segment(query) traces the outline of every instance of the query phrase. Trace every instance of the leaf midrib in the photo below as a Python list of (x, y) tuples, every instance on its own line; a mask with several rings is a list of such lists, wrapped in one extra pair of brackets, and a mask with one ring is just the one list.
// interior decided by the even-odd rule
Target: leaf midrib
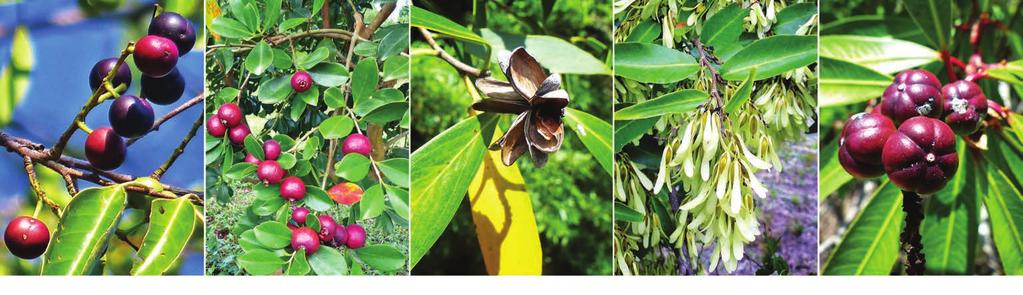
[[(152, 254), (157, 253), (159, 249), (163, 249), (169, 239), (168, 236), (172, 230), (170, 230), (174, 227), (169, 224), (165, 226), (165, 227), (160, 236), (161, 238), (149, 253), (150, 255), (145, 258), (142, 263), (139, 267), (137, 273), (142, 273), (156, 260)], [(175, 221), (183, 210), (184, 205), (188, 201), (179, 201), (175, 208), (173, 214), (169, 220), (171, 221)], [(180, 252), (175, 255), (175, 258), (179, 256)], [(149, 233), (147, 233), (148, 238)]]

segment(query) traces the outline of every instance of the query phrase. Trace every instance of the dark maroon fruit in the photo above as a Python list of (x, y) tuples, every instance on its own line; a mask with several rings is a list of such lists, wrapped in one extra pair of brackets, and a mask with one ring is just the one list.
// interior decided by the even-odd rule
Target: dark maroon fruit
[(312, 255), (317, 251), (320, 245), (320, 241), (318, 235), (313, 229), (306, 227), (300, 227), (292, 230), (291, 245), (294, 250), (306, 249), (306, 255)]
[(110, 170), (115, 169), (121, 165), (124, 161), (126, 156), (126, 146), (124, 140), (109, 127), (97, 128), (87, 137), (85, 149), (87, 159), (93, 167), (102, 170)]
[(271, 139), (266, 141), (263, 145), (264, 155), (265, 155), (264, 159), (271, 160), (276, 160), (280, 156), (281, 152), (281, 145), (275, 140)]
[(839, 140), (839, 160), (845, 170), (850, 174), (858, 178), (870, 178), (884, 175), (884, 169), (882, 161), (882, 150), (889, 137), (896, 132), (896, 128), (890, 119), (880, 114), (874, 113), (859, 113), (852, 116), (846, 123)]
[(310, 74), (304, 71), (296, 71), (291, 78), (291, 85), (294, 91), (301, 93), (306, 91), (311, 88), (313, 83)]
[[(90, 72), (89, 77), (89, 83), (92, 90), (98, 89), (101, 85), (102, 81), (117, 64), (118, 58), (107, 58), (96, 63)], [(113, 77), (110, 84), (115, 88), (122, 84), (124, 84), (126, 88), (130, 86), (132, 81), (132, 74), (129, 66), (125, 64), (118, 68), (117, 72)]]
[(251, 153), (247, 153), (244, 159), (244, 162), (250, 163), (258, 166), (259, 165), (261, 161), (253, 155)]
[(251, 132), (247, 124), (240, 124), (231, 128), (229, 131), (229, 138), (232, 143), (239, 146), (243, 145), (245, 139)]
[(281, 183), (280, 189), (280, 193), (281, 197), (288, 201), (298, 201), (304, 199), (306, 195), (306, 188), (304, 183), (299, 177), (291, 176), (284, 179)]
[(152, 102), (159, 105), (168, 105), (177, 101), (183, 94), (185, 87), (185, 81), (183, 77), (176, 67), (167, 75), (162, 77), (156, 78), (145, 75), (141, 77), (141, 88), (140, 95), (148, 99)]
[(292, 220), (297, 224), (301, 224), (299, 225), (305, 224), (305, 223), (310, 212), (309, 210), (303, 207), (295, 207), (292, 213)]
[(108, 117), (110, 123), (117, 134), (126, 138), (135, 138), (146, 134), (151, 130), (155, 120), (155, 114), (153, 109), (147, 100), (133, 95), (126, 94), (121, 96), (114, 101), (109, 110)]
[(233, 103), (226, 103), (221, 106), (218, 110), (216, 115), (222, 120), (224, 125), (230, 128), (234, 127), (241, 123), (244, 115), (238, 105)]
[(220, 118), (216, 115), (213, 115), (209, 117), (208, 116), (206, 124), (206, 129), (211, 136), (216, 137), (223, 137), (227, 132), (227, 126), (225, 126)]
[(363, 227), (357, 224), (351, 224), (346, 227), (347, 233), (347, 239), (346, 244), (349, 249), (357, 249), (361, 248), (365, 245), (366, 241), (366, 233)]
[(275, 184), (280, 183), (285, 174), (285, 170), (280, 166), (278, 162), (271, 160), (267, 160), (260, 163), (257, 168), (257, 177), (265, 184)]
[(319, 239), (324, 242), (329, 242), (333, 241), (334, 235), (337, 227), (339, 226), (331, 216), (323, 214), (325, 215), (319, 215), (318, 217), (320, 225)]
[(176, 46), (180, 56), (187, 54), (194, 46), (196, 39), (196, 35), (194, 27), (186, 18), (179, 14), (174, 12), (163, 12), (152, 19), (147, 32), (151, 35), (157, 35), (172, 40)]
[(179, 55), (177, 47), (171, 40), (163, 37), (152, 35), (148, 35), (139, 39), (135, 44), (133, 56), (136, 67), (144, 74), (153, 77), (162, 77), (170, 73), (176, 65)]
[(345, 225), (338, 224), (335, 229), (333, 239), (333, 245), (338, 246), (346, 245), (348, 239), (347, 228)]
[(957, 135), (966, 136), (976, 132), (980, 127), (987, 113), (988, 107), (988, 100), (978, 84), (964, 80), (960, 80), (944, 86), (942, 92), (945, 98), (944, 109), (945, 118), (944, 120)]
[(357, 134), (352, 134), (345, 138), (342, 147), (342, 151), (344, 154), (355, 153), (361, 154), (365, 156), (369, 157), (372, 151), (372, 145), (370, 142), (369, 138), (361, 134), (355, 133)]
[(930, 194), (942, 189), (958, 168), (958, 159), (955, 144), (955, 135), (949, 126), (940, 120), (922, 116), (918, 116), (905, 121), (899, 128), (897, 132), (890, 137), (883, 148), (882, 160), (890, 180), (903, 190), (924, 194)]
[(892, 83), (884, 92), (881, 103), (881, 112), (893, 120), (896, 125), (900, 125), (904, 121), (910, 118), (921, 115), (933, 118), (940, 118), (943, 110), (944, 100), (941, 90), (941, 83), (933, 74), (925, 70), (907, 70), (897, 75)]
[(50, 233), (46, 225), (42, 221), (32, 217), (26, 216), (20, 216), (11, 220), (6, 229), (4, 236), (5, 243), (9, 251), (16, 256), (25, 259), (33, 259), (39, 257), (46, 251), (50, 237)]

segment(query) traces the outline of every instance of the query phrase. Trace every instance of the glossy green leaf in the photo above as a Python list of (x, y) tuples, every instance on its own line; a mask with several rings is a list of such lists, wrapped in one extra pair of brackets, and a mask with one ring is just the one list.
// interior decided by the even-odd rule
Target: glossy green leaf
[(370, 169), (370, 160), (364, 155), (356, 153), (350, 153), (345, 155), (342, 159), (335, 164), (335, 171), (337, 176), (351, 182), (357, 182), (366, 177)]
[(240, 234), (238, 239), (239, 245), (245, 252), (261, 249), (266, 250), (271, 250), (261, 244), (255, 237), (254, 229), (249, 229)]
[(388, 245), (370, 245), (356, 250), (355, 252), (358, 258), (372, 268), (380, 271), (387, 272), (397, 270), (406, 264), (406, 257), (395, 247)]
[(277, 24), (280, 19), (281, 13), (282, 4), (283, 0), (266, 0), (264, 8), (263, 15), (262, 27), (266, 28), (270, 28), (274, 25)]
[(306, 198), (302, 200), (304, 201), (306, 206), (315, 211), (324, 212), (333, 208), (335, 203), (330, 197), (327, 192), (317, 186), (311, 185), (306, 185), (306, 192), (307, 190)]
[(841, 241), (824, 265), (823, 270), (823, 275), (886, 275), (890, 273), (899, 256), (900, 250), (899, 236), (901, 232), (904, 215), (902, 208), (902, 194), (900, 189), (886, 180), (876, 189), (866, 205), (859, 213), (848, 227)]
[(482, 163), (484, 154), (493, 134), (487, 136), (482, 130), (494, 130), (497, 116), (480, 116), (465, 119), (436, 136), (413, 153), (411, 157), (412, 168), (411, 172), (412, 185), (411, 194), (412, 215), (416, 219), (411, 226), (411, 264), (412, 268), (428, 252), (452, 219), (470, 184)]
[(832, 195), (836, 191), (844, 185), (855, 178), (846, 172), (839, 161), (838, 154), (838, 140), (833, 140), (820, 151), (820, 164), (819, 179), (820, 181), (818, 190), (819, 198), (821, 202)]
[(327, 87), (336, 87), (341, 85), (348, 81), (348, 76), (349, 74), (347, 68), (340, 64), (329, 62), (325, 62), (319, 64), (308, 70), (308, 72), (316, 84)]
[(854, 35), (878, 37), (887, 37), (909, 41), (916, 43), (926, 43), (928, 42), (922, 31), (913, 22), (911, 18), (899, 17), (889, 17), (882, 15), (857, 15), (836, 20), (822, 26), (821, 29), (821, 36), (828, 35)]
[(282, 32), (288, 31), (304, 23), (309, 19), (306, 18), (299, 17), (297, 18), (290, 18), (284, 21), (278, 26), (278, 30)]
[(953, 29), (952, 16), (953, 8), (952, 1), (942, 0), (904, 0), (905, 8), (913, 20), (936, 49), (943, 50), (949, 48), (951, 41), (951, 34)]
[(370, 187), (364, 191), (363, 197), (359, 204), (361, 216), (360, 215), (360, 220), (365, 220), (375, 218), (381, 214), (385, 210), (384, 193), (380, 184), (377, 184)]
[[(278, 162), (281, 167), (285, 170), (290, 170), (296, 165), (297, 161), (296, 157), (293, 154), (289, 153), (282, 153), (276, 161)], [(281, 148), (285, 151), (287, 149)]]
[(116, 185), (105, 187), (89, 188), (81, 191), (71, 200), (56, 227), (40, 271), (41, 275), (85, 275), (96, 265), (108, 244), (109, 238), (126, 206), (127, 195), (123, 186)]
[(728, 113), (732, 113), (736, 111), (741, 105), (749, 100), (752, 93), (754, 78), (756, 74), (756, 68), (753, 68), (749, 73), (746, 79), (740, 84), (738, 89), (734, 92), (732, 96), (729, 100), (725, 107), (725, 111)]
[(260, 85), (256, 92), (257, 97), (260, 102), (266, 104), (276, 104), (285, 100), (293, 91), (290, 85), (290, 77), (286, 76), (281, 76), (279, 77), (271, 78), (260, 83)]
[(271, 51), (273, 51), (273, 61), (272, 65), (277, 69), (287, 69), (293, 67), (293, 62), (292, 58), (289, 53), (280, 48), (275, 48)]
[(391, 158), (378, 163), (378, 167), (385, 178), (392, 183), (401, 187), (409, 187), (409, 167), (410, 161), (406, 158)]
[(650, 118), (634, 120), (621, 121), (617, 121), (613, 124), (615, 129), (614, 136), (614, 152), (616, 153), (621, 152), (622, 148), (628, 144), (640, 138), (656, 124), (660, 117), (650, 117)]
[(406, 190), (391, 186), (388, 186), (385, 188), (390, 206), (395, 213), (402, 218), (408, 221), (409, 217), (409, 192)]
[(288, 265), (284, 273), (290, 276), (300, 276), (308, 274), (311, 270), (306, 254), (305, 249), (299, 249), (289, 261)]
[(222, 175), (227, 179), (234, 180), (241, 180), (250, 177), (254, 176), (257, 169), (257, 166), (253, 164), (244, 162), (232, 165), (229, 170)]
[(342, 138), (350, 134), (354, 126), (353, 122), (349, 117), (338, 115), (339, 116), (334, 116), (323, 121), (318, 128), (319, 132), (322, 134), (324, 139), (335, 139)]
[(798, 30), (817, 15), (817, 4), (812, 2), (807, 3), (797, 3), (784, 8), (777, 15), (777, 22), (772, 26), (772, 30), (777, 34), (787, 35), (796, 34)]
[(304, 92), (296, 93), (295, 99), (302, 103), (295, 103), (299, 104), (303, 103), (311, 106), (315, 106), (318, 104), (320, 91), (317, 86), (313, 85), (311, 88)]
[(309, 263), (312, 269), (316, 274), (321, 276), (330, 275), (344, 275), (348, 274), (348, 264), (344, 256), (334, 248), (328, 247), (320, 247), (315, 253), (309, 256)]
[(844, 61), (882, 73), (887, 74), (895, 73), (906, 69), (918, 67), (939, 60), (940, 56), (937, 51), (918, 44), (902, 40), (878, 37), (839, 35), (830, 35), (820, 37), (820, 54), (823, 59), (825, 57)]
[(1019, 86), (1023, 86), (1023, 60), (1016, 60), (1006, 63), (1004, 66), (988, 69), (987, 73), (990, 77), (1004, 81)]
[(273, 63), (273, 50), (266, 42), (261, 40), (248, 54), (244, 63), (246, 69), (256, 75), (260, 75)]
[(254, 229), (254, 233), (256, 238), (261, 244), (270, 249), (282, 249), (290, 245), (291, 237), (291, 231), (285, 224), (273, 221), (269, 221), (258, 225)]
[(251, 31), (243, 24), (237, 20), (222, 16), (213, 19), (211, 25), (211, 29), (222, 37), (236, 39), (244, 39), (253, 36), (255, 33)]
[(503, 50), (511, 51), (518, 47), (522, 47), (544, 67), (550, 72), (566, 74), (611, 74), (610, 68), (590, 53), (566, 41), (556, 37), (544, 35), (523, 35), (492, 31), (488, 29), (481, 29), (480, 33), (493, 49), (491, 56), (492, 60), (496, 62), (498, 53)]
[(951, 275), (963, 275), (973, 273), (980, 218), (979, 198), (987, 192), (986, 177), (982, 174), (983, 170), (979, 170), (981, 163), (976, 163), (968, 153), (965, 142), (958, 140), (956, 144), (959, 158), (959, 170), (941, 191), (932, 196), (925, 202), (924, 217), (920, 230), (923, 244), (922, 252), (926, 255), (926, 270), (928, 274)]
[(401, 55), (389, 58), (384, 62), (383, 67), (383, 81), (397, 80), (401, 80), (408, 79), (409, 75), (409, 58), (405, 56), (399, 56)]
[(237, 258), (237, 264), (248, 273), (252, 275), (268, 275), (280, 271), (282, 267), (286, 262), (279, 256), (268, 250), (254, 249), (245, 253)]
[(761, 80), (779, 75), (788, 71), (800, 68), (816, 62), (817, 58), (817, 36), (810, 36), (778, 35), (757, 40), (746, 46), (725, 62), (721, 69), (721, 75), (725, 80), (737, 81), (745, 79), (751, 70), (756, 69), (755, 80)]
[(1023, 184), (1020, 175), (1023, 170), (1023, 156), (1015, 149), (1010, 146), (1001, 133), (988, 132), (990, 150), (986, 155), (991, 157), (990, 167), (987, 172), (988, 186), (988, 192), (983, 201), (990, 219), (991, 234), (1004, 272), (1009, 275), (1023, 275)]
[(390, 25), (396, 29), (381, 28), (380, 31), (386, 32), (381, 39), (377, 51), (377, 59), (384, 60), (397, 55), (409, 47), (409, 30), (407, 24), (393, 24), (395, 25)]
[(614, 216), (616, 222), (643, 222), (643, 214), (625, 205), (615, 201), (614, 206)]
[(649, 19), (645, 19), (636, 24), (624, 42), (631, 42), (650, 43), (660, 37), (662, 32), (660, 23), (654, 21)]
[(259, 32), (259, 25), (260, 23), (258, 11), (253, 3), (237, 2), (229, 7), (234, 16), (251, 32)]
[(232, 87), (226, 87), (219, 90), (214, 96), (214, 101), (222, 104), (223, 103), (233, 102), (237, 98), (240, 93), (239, 89)]
[(411, 20), (411, 26), (420, 27), (436, 32), (450, 36), (455, 38), (486, 45), (487, 43), (484, 39), (463, 26), (452, 21), (442, 16), (418, 7), (414, 6), (410, 8)]
[(634, 105), (620, 109), (613, 114), (616, 121), (623, 120), (633, 120), (656, 117), (666, 114), (688, 112), (705, 103), (708, 98), (708, 94), (702, 91), (693, 89), (685, 89), (663, 95), (659, 97), (638, 103)]
[(311, 5), (310, 7), (311, 11), (310, 15), (317, 15), (324, 6), (325, 0), (313, 0)]
[(693, 57), (685, 53), (658, 45), (646, 43), (620, 43), (615, 45), (614, 63), (615, 67), (615, 75), (641, 82), (656, 83), (667, 83), (676, 82), (687, 78), (699, 71), (699, 65)]
[(310, 69), (327, 59), (329, 56), (329, 49), (325, 47), (318, 47), (312, 52), (308, 54), (303, 58), (296, 63), (300, 69)]
[(265, 155), (263, 149), (262, 144), (253, 133), (244, 138), (243, 144), (246, 152), (254, 156), (260, 160), (265, 160)]
[(732, 4), (714, 13), (704, 24), (699, 36), (705, 45), (709, 45), (714, 47), (714, 53), (723, 60), (726, 61), (740, 49), (739, 37), (743, 30), (744, 18), (749, 16), (748, 10), (743, 8), (737, 4)]
[(604, 168), (608, 175), (612, 175), (613, 160), (613, 156), (611, 148), (612, 140), (612, 129), (610, 124), (603, 120), (585, 112), (570, 108), (565, 108), (564, 124), (565, 128), (573, 131), (590, 153), (593, 158)]
[(821, 56), (820, 63), (819, 96), (818, 100), (821, 107), (832, 107), (860, 103), (870, 99), (880, 97), (888, 86), (892, 83), (893, 77), (853, 63)]
[(352, 75), (351, 94), (356, 105), (368, 98), (376, 91), (379, 80), (379, 73), (377, 64), (375, 59), (362, 59), (356, 66)]
[(137, 253), (142, 260), (134, 262), (131, 275), (160, 275), (167, 271), (178, 260), (191, 237), (197, 222), (196, 217), (196, 210), (189, 199), (185, 198), (161, 199), (153, 200), (149, 220), (149, 228)]
[(331, 109), (337, 109), (343, 107), (345, 104), (345, 98), (343, 92), (339, 88), (335, 87), (331, 87), (326, 89), (323, 94), (323, 99), (326, 105)]
[(368, 58), (375, 57), (377, 54), (377, 50), (379, 46), (374, 42), (359, 42), (355, 47), (353, 52), (357, 56)]

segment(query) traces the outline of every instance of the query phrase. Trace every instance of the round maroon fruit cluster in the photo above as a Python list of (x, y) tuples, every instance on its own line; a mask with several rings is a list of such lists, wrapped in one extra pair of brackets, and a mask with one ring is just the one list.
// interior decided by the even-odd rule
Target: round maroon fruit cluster
[(4, 235), (4, 241), (9, 251), (16, 256), (25, 259), (33, 259), (39, 257), (46, 251), (50, 237), (50, 233), (46, 225), (42, 221), (32, 217), (26, 216), (20, 216), (11, 220), (7, 226)]
[(978, 85), (968, 81), (957, 81), (941, 87), (940, 83), (934, 75), (924, 70), (909, 70), (899, 74), (885, 92), (880, 105), (880, 112), (860, 113), (852, 116), (846, 123), (839, 140), (839, 161), (848, 173), (858, 178), (870, 178), (885, 175), (902, 190), (922, 194), (931, 194), (942, 189), (958, 170), (958, 157), (956, 149), (956, 135), (968, 136), (978, 131), (987, 112), (988, 103)]
[(300, 249), (306, 249), (307, 254), (311, 254), (318, 250), (321, 244), (334, 247), (346, 247), (350, 249), (358, 249), (364, 247), (366, 243), (367, 234), (364, 228), (357, 224), (344, 225), (336, 222), (331, 216), (324, 214), (317, 216), (320, 226), (320, 231), (317, 232), (311, 228), (306, 226), (307, 219), (311, 217), (309, 210), (303, 207), (297, 207), (293, 210), (292, 217), (294, 224), (290, 223), (287, 225), (292, 231), (292, 248), (296, 251)]
[(244, 120), (244, 114), (238, 105), (233, 103), (227, 103), (220, 106), (216, 113), (208, 118), (206, 124), (207, 130), (209, 134), (215, 137), (222, 137), (226, 135), (233, 144), (239, 146), (243, 145), (245, 139), (251, 132), (247, 124)]

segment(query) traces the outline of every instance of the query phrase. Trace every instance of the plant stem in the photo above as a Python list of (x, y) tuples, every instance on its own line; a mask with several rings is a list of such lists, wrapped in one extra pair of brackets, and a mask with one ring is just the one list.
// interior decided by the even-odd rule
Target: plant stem
[[(187, 101), (176, 108), (165, 114), (154, 122), (153, 126), (150, 132), (151, 133), (159, 130), (160, 126), (165, 122), (169, 120), (184, 111), (194, 106), (199, 105), (203, 103), (205, 96), (203, 92)], [(143, 137), (137, 137), (139, 138), (134, 138), (127, 141), (126, 145), (130, 146)]]
[(60, 207), (57, 203), (46, 196), (45, 192), (41, 187), (34, 169), (34, 164), (31, 158), (27, 156), (23, 156), (24, 164), (24, 168), (29, 181), (30, 186), (37, 199), (37, 206), (33, 217), (39, 216), (40, 204), (44, 203), (51, 207), (56, 214), (60, 215)]
[(940, 55), (943, 62), (945, 66), (947, 74), (949, 79), (949, 83), (954, 82), (958, 80), (958, 78), (954, 70), (953, 64), (951, 60), (951, 56), (950, 52), (946, 49), (941, 51)]
[(155, 179), (159, 180), (161, 177), (184, 151), (190, 141), (196, 134), (198, 130), (203, 124), (204, 118), (202, 114), (200, 114), (187, 135), (183, 139), (177, 147), (163, 164), (152, 173), (151, 177)]
[(483, 75), (482, 71), (476, 68), (462, 62), (449, 54), (437, 44), (432, 35), (429, 31), (423, 28), (419, 27), (419, 30), (427, 42), (434, 50), (437, 56), (453, 66), (460, 73), (476, 77)]
[[(331, 139), (329, 142), (328, 155), (325, 172), (322, 176), (320, 188), (325, 190), (327, 181), (333, 174), (334, 156), (336, 152), (337, 143), (337, 139)], [(350, 42), (345, 64), (346, 69), (352, 69), (352, 57), (356, 44), (360, 38), (352, 38)], [(360, 36), (360, 29), (362, 26), (362, 14), (357, 12), (354, 13), (355, 23), (353, 36)], [(346, 96), (346, 100), (345, 105), (341, 108), (347, 108), (347, 98), (349, 92), (351, 81), (350, 81), (342, 87), (342, 94)], [(331, 113), (333, 115), (337, 114), (338, 110), (334, 109)], [(357, 129), (358, 122), (353, 120), (353, 124), (355, 124)], [(354, 6), (349, 0), (349, 5), (353, 6), (353, 10), (355, 10)]]
[(905, 226), (901, 235), (902, 248), (906, 255), (906, 266), (905, 270), (907, 275), (923, 275), (925, 270), (925, 259), (923, 251), (922, 253), (923, 246), (921, 242), (920, 225), (923, 218), (922, 199), (918, 194), (908, 191), (903, 191), (903, 210), (905, 214)]

